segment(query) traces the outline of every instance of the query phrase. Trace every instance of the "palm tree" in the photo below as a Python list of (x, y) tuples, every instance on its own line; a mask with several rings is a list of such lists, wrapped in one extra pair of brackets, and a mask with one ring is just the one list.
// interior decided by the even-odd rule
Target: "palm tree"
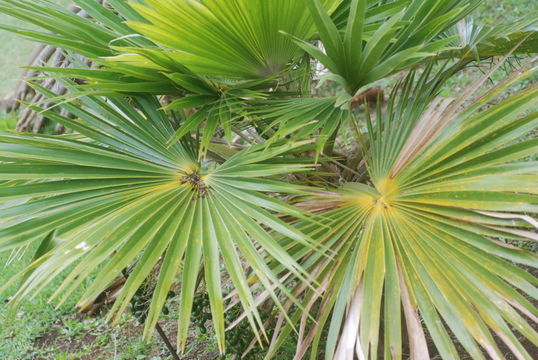
[[(78, 304), (86, 308), (127, 268), (129, 274), (109, 313), (110, 320), (121, 316), (148, 278), (154, 279), (143, 335), (151, 337), (174, 281), (180, 285), (178, 348), (185, 349), (196, 292), (206, 292), (219, 351), (226, 353), (226, 310), (239, 303), (244, 312), (232, 325), (246, 319), (258, 343), (269, 344), (269, 360), (295, 331), (298, 338), (295, 358), (357, 359), (429, 359), (435, 350), (443, 359), (461, 358), (466, 352), (474, 359), (504, 359), (504, 347), (519, 359), (533, 359), (521, 338), (538, 345), (536, 295), (537, 280), (528, 270), (537, 266), (537, 255), (514, 245), (536, 240), (537, 187), (536, 142), (538, 88), (529, 85), (505, 98), (503, 91), (529, 82), (536, 70), (524, 66), (492, 89), (477, 96), (491, 74), (511, 56), (536, 51), (532, 19), (486, 31), (466, 20), (480, 2), (472, 0), (404, 0), (398, 1), (322, 0), (149, 0), (132, 2), (109, 0), (103, 5), (91, 0), (75, 1), (90, 17), (81, 17), (43, 0), (0, 0), (0, 11), (24, 19), (48, 31), (8, 29), (62, 49), (73, 62), (70, 68), (40, 67), (70, 91), (60, 95), (34, 82), (33, 87), (53, 107), (40, 108), (41, 102), (27, 105), (72, 131), (65, 136), (0, 132), (0, 252), (40, 245), (33, 262), (13, 281), (24, 280), (12, 300), (13, 306), (47, 286), (56, 276), (64, 279), (52, 298), (62, 303), (89, 278), (93, 279)], [(438, 96), (448, 79), (466, 67), (495, 56), (503, 56), (489, 72), (456, 99)], [(380, 97), (372, 109), (353, 105), (377, 80), (398, 77), (386, 101)], [(261, 320), (260, 306), (270, 306), (272, 321)], [(74, 56), (80, 54), (98, 66), (88, 67)]]

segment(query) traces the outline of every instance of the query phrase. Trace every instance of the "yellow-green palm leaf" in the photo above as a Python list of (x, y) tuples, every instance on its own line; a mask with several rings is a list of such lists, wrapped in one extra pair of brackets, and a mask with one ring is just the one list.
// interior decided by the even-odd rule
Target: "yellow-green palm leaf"
[[(524, 140), (526, 135), (538, 128), (538, 87), (524, 90), (487, 109), (482, 108), (492, 97), (485, 97), (461, 111), (456, 102), (429, 100), (436, 89), (435, 82), (426, 82), (425, 74), (414, 88), (409, 77), (398, 99), (389, 101), (388, 112), (369, 127), (371, 149), (368, 164), (372, 184), (349, 183), (336, 192), (328, 192), (306, 205), (311, 209), (320, 209), (319, 221), (327, 227), (303, 224), (301, 229), (331, 249), (334, 257), (327, 259), (292, 246), (290, 252), (312, 271), (322, 286), (317, 292), (304, 291), (304, 304), (316, 322), (297, 312), (293, 317), (301, 326), (297, 358), (301, 358), (311, 346), (311, 359), (316, 359), (319, 347), (325, 345), (325, 359), (430, 359), (436, 351), (444, 359), (456, 359), (463, 355), (462, 348), (474, 359), (504, 359), (505, 352), (512, 352), (519, 359), (533, 359), (528, 345), (522, 346), (521, 338), (538, 345), (538, 334), (534, 327), (538, 319), (536, 304), (538, 280), (528, 270), (538, 267), (538, 256), (511, 244), (538, 240), (535, 232), (538, 224), (530, 215), (538, 213), (538, 167), (536, 162), (525, 158), (536, 155), (538, 147), (537, 139)], [(290, 327), (284, 327), (273, 344), (274, 351), (290, 332)]]
[[(306, 0), (289, 1), (285, 0), (235, 0), (225, 1), (209, 0), (201, 1), (185, 0), (177, 1), (167, 0), (163, 1), (149, 0), (147, 6), (139, 5), (133, 7), (151, 23), (128, 23), (132, 28), (156, 42), (165, 46), (162, 50), (164, 55), (198, 73), (229, 78), (252, 79), (271, 76), (283, 70), (286, 65), (298, 55), (300, 49), (289, 39), (278, 32), (284, 31), (302, 39), (310, 38), (314, 31), (314, 22), (308, 13)], [(330, 13), (341, 2), (337, 0), (324, 0), (323, 5)]]
[(289, 254), (272, 239), (268, 229), (292, 237), (306, 246), (312, 246), (308, 238), (273, 214), (274, 212), (304, 218), (304, 213), (266, 194), (274, 192), (301, 193), (300, 189), (278, 181), (275, 176), (309, 170), (310, 166), (286, 162), (283, 155), (306, 143), (281, 144), (266, 150), (264, 146), (252, 146), (223, 160), (197, 159), (196, 144), (191, 136), (168, 147), (166, 143), (174, 132), (174, 121), (161, 111), (155, 97), (138, 97), (128, 101), (116, 98), (82, 97), (80, 102), (93, 110), (87, 111), (70, 103), (64, 105), (77, 119), (69, 119), (49, 110), (47, 116), (79, 132), (76, 136), (55, 136), (0, 133), (0, 180), (8, 180), (0, 185), (0, 201), (5, 204), (0, 210), (0, 251), (22, 248), (55, 232), (55, 246), (29, 266), (23, 283), (13, 300), (14, 304), (44, 288), (57, 276), (66, 270), (68, 274), (53, 296), (63, 301), (89, 277), (95, 275), (95, 279), (85, 291), (79, 305), (83, 307), (97, 297), (127, 267), (132, 266), (132, 271), (109, 315), (121, 314), (137, 290), (156, 268), (158, 277), (146, 324), (146, 335), (151, 335), (173, 282), (178, 278), (181, 285), (178, 342), (183, 349), (187, 338), (193, 300), (198, 284), (198, 274), (202, 273), (209, 296), (219, 347), (224, 352), (224, 312), (222, 264), (254, 329), (263, 328), (243, 265), (246, 260), (251, 270), (259, 279), (258, 286), (273, 295), (276, 303), (280, 301), (274, 294), (275, 289), (285, 289), (266, 263), (277, 258), (284, 267), (301, 278), (308, 276)]

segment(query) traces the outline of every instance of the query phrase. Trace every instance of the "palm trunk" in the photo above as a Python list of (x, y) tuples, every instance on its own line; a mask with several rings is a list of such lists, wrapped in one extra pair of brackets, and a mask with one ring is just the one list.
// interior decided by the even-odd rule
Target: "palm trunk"
[[(17, 86), (12, 96), (5, 99), (1, 102), (7, 110), (13, 111), (18, 109), (21, 102), (26, 102), (32, 105), (39, 105), (45, 109), (54, 104), (48, 103), (40, 105), (40, 101), (44, 100), (43, 96), (35, 91), (28, 83), (28, 79), (38, 76), (42, 73), (39, 70), (27, 69), (22, 73), (22, 79)], [(66, 129), (60, 124), (53, 124), (43, 115), (27, 107), (21, 111), (19, 119), (16, 128), (17, 131), (25, 132), (42, 133), (47, 132), (55, 134), (60, 134), (64, 133)], [(35, 67), (45, 66), (67, 68), (73, 66), (65, 56), (65, 50), (48, 45), (39, 44), (34, 49), (26, 66)], [(48, 78), (39, 82), (41, 86), (52, 91), (58, 95), (63, 95), (67, 91), (64, 85), (57, 79)], [(88, 14), (75, 5), (70, 5), (68, 9), (82, 17), (89, 18)], [(106, 1), (102, 0), (94, 0), (97, 2), (106, 6)], [(90, 67), (92, 63), (81, 57), (81, 60), (86, 62)], [(63, 111), (62, 116), (70, 116), (67, 112)]]

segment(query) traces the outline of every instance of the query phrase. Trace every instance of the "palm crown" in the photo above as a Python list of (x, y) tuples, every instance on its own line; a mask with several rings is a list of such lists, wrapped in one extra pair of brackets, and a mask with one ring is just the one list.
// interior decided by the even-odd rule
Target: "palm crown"
[[(150, 337), (175, 281), (180, 287), (178, 345), (185, 349), (195, 294), (206, 291), (219, 350), (226, 352), (225, 313), (231, 304), (239, 303), (257, 341), (270, 344), (266, 357), (273, 357), (292, 332), (297, 334), (296, 358), (324, 356), (329, 359), (403, 358), (428, 359), (434, 351), (446, 359), (459, 358), (463, 350), (476, 359), (502, 359), (501, 342), (519, 359), (532, 359), (518, 334), (537, 344), (536, 278), (525, 270), (536, 267), (536, 255), (510, 244), (537, 240), (532, 214), (538, 212), (535, 156), (538, 144), (530, 135), (538, 126), (538, 89), (531, 86), (499, 101), (501, 91), (533, 76), (534, 69), (518, 72), (491, 91), (475, 96), (487, 79), (487, 75), (454, 100), (437, 96), (447, 79), (474, 61), (493, 56), (504, 56), (492, 72), (513, 53), (531, 52), (537, 38), (531, 20), (489, 31), (460, 25), (479, 3), (472, 0), (405, 0), (397, 1), (323, 0), (136, 1), (110, 0), (105, 7), (91, 0), (75, 0), (91, 17), (83, 19), (44, 0), (0, 0), (0, 11), (29, 21), (47, 30), (8, 29), (66, 50), (67, 56), (82, 55), (100, 65), (89, 69), (73, 56), (70, 68), (41, 67), (71, 90), (61, 97), (36, 82), (34, 88), (57, 106), (42, 110), (37, 103), (27, 105), (73, 131), (68, 135), (0, 133), (0, 252), (41, 244), (33, 262), (13, 281), (24, 280), (12, 301), (15, 305), (61, 275), (65, 278), (53, 297), (62, 302), (91, 277), (79, 305), (85, 308), (126, 268), (130, 273), (109, 315), (121, 315), (146, 280), (157, 272), (145, 323), (145, 335)], [(403, 71), (407, 73), (374, 108), (360, 113), (352, 107), (353, 99), (375, 81)], [(320, 84), (331, 82), (333, 91), (329, 97), (312, 87), (314, 73), (323, 68)], [(263, 321), (257, 307), (269, 304), (274, 322)], [(351, 151), (334, 146), (343, 135), (351, 139)], [(57, 107), (67, 110), (71, 116), (60, 114)]]

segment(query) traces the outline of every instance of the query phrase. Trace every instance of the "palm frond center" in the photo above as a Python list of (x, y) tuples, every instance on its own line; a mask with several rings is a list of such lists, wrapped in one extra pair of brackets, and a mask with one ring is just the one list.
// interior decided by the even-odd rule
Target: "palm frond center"
[(199, 197), (202, 198), (207, 194), (210, 188), (206, 181), (206, 176), (202, 175), (197, 171), (193, 171), (188, 173), (187, 173), (181, 177), (179, 181), (180, 185), (187, 185), (191, 187), (192, 191), (196, 192)]

